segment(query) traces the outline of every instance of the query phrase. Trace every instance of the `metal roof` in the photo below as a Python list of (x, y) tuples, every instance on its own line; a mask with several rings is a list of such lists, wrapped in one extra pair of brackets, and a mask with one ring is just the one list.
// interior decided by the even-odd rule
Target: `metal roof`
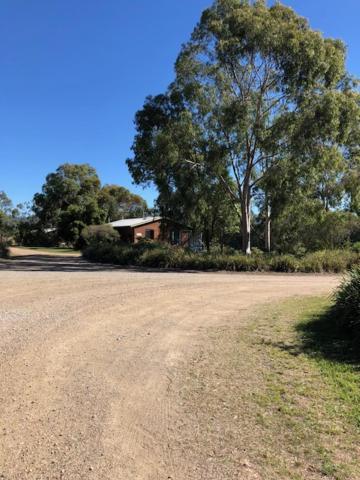
[(155, 222), (161, 220), (162, 217), (158, 216), (149, 216), (145, 217), (137, 218), (133, 218), (118, 220), (110, 223), (108, 224), (114, 227), (134, 227), (143, 225), (151, 222)]

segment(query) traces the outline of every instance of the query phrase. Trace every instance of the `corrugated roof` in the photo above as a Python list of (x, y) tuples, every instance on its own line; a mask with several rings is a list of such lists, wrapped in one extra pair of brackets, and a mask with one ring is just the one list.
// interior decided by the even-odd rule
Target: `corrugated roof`
[(161, 220), (161, 216), (146, 216), (148, 217), (134, 218), (124, 219), (115, 221), (110, 223), (111, 226), (116, 227), (134, 227), (156, 221)]

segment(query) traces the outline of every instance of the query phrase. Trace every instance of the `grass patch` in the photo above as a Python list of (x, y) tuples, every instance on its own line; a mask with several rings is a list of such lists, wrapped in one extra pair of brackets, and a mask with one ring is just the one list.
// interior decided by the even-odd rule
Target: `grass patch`
[(347, 420), (352, 422), (360, 429), (360, 353), (352, 335), (342, 324), (339, 318), (337, 318), (337, 312), (325, 304), (325, 307), (320, 305), (317, 311), (304, 315), (305, 318), (295, 327), (302, 337), (302, 349), (315, 363), (323, 375), (336, 391), (337, 397), (348, 407), (343, 411), (347, 416)]
[(183, 408), (190, 424), (182, 426), (184, 454), (190, 456), (189, 462), (198, 468), (204, 478), (237, 478), (271, 480), (304, 480), (312, 479), (355, 480), (360, 478), (359, 450), (360, 440), (360, 389), (359, 362), (347, 348), (346, 338), (338, 339), (327, 314), (331, 302), (324, 298), (300, 298), (286, 301), (265, 310), (261, 309), (240, 327), (217, 329), (210, 332), (210, 346), (200, 351), (191, 364), (182, 393)]

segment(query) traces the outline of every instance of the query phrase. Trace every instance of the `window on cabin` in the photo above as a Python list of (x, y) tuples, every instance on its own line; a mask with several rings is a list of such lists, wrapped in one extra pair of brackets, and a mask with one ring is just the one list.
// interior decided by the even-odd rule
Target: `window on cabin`
[(145, 238), (148, 239), (152, 239), (153, 241), (154, 237), (154, 230), (152, 229), (146, 229), (145, 232)]

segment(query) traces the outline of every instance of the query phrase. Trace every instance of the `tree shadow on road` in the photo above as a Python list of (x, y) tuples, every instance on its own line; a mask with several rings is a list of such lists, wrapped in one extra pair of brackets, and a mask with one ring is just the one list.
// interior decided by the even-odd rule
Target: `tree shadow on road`
[(45, 271), (49, 272), (53, 271), (58, 272), (95, 271), (107, 271), (112, 270), (111, 266), (107, 266), (88, 263), (80, 257), (62, 256), (53, 255), (36, 254), (32, 255), (13, 256), (9, 259), (0, 261), (0, 271)]
[(150, 272), (167, 273), (171, 272), (186, 273), (202, 273), (200, 272), (187, 272), (183, 270), (181, 272), (171, 269), (159, 269), (135, 267), (107, 264), (92, 263), (79, 256), (34, 254), (30, 255), (13, 256), (9, 259), (0, 259), (0, 271), (43, 272), (107, 272), (124, 270), (130, 272)]

